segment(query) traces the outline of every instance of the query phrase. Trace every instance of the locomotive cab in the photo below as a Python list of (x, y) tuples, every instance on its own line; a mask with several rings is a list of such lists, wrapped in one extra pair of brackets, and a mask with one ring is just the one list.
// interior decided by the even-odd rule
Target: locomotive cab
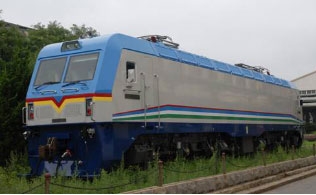
[[(50, 45), (43, 48), (40, 53), (36, 64), (34, 70), (27, 95), (25, 108), (23, 108), (23, 122), (28, 130), (23, 134), (28, 141), (29, 159), (32, 169), (33, 174), (40, 175), (44, 170), (53, 174), (57, 174), (57, 170), (62, 171), (67, 175), (72, 175), (74, 171), (74, 167), (85, 167), (85, 169), (95, 163), (100, 164), (101, 159), (91, 160), (90, 153), (100, 150), (95, 148), (99, 145), (94, 139), (96, 132), (94, 122), (104, 118), (105, 114), (100, 117), (96, 117), (96, 112), (100, 112), (97, 107), (102, 108), (102, 110), (110, 110), (107, 104), (111, 99), (111, 93), (106, 93), (105, 84), (102, 89), (96, 91), (96, 84), (99, 77), (98, 73), (102, 67), (104, 46), (100, 45), (88, 40), (84, 41), (79, 40)], [(84, 153), (86, 147), (89, 147), (89, 154)], [(93, 174), (93, 172), (82, 171), (86, 174)], [(93, 163), (88, 164), (89, 160)]]

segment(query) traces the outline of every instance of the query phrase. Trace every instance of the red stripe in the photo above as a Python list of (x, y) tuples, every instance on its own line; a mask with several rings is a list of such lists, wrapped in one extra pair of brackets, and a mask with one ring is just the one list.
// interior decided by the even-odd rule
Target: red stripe
[(90, 97), (112, 97), (112, 94), (108, 93), (101, 93), (103, 94), (97, 93), (90, 93), (86, 94), (81, 94), (71, 95), (63, 96), (59, 103), (54, 97), (50, 97), (34, 98), (30, 98), (26, 99), (27, 104), (28, 103), (31, 102), (48, 101), (50, 100), (54, 102), (54, 104), (58, 107), (60, 107), (66, 99), (80, 98), (85, 97), (83, 98)]

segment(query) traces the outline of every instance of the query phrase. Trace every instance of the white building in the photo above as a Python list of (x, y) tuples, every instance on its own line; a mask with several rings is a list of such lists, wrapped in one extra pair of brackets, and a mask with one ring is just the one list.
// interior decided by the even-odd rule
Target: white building
[(297, 87), (300, 91), (300, 97), (303, 104), (303, 116), (304, 120), (308, 123), (316, 123), (316, 71), (307, 74), (293, 80), (292, 81)]

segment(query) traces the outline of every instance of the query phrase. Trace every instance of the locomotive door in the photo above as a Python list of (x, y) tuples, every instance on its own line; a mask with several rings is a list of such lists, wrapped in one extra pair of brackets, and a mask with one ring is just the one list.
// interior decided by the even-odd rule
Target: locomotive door
[(142, 106), (144, 110), (144, 127), (147, 129), (153, 129), (157, 128), (160, 129), (160, 108), (159, 85), (159, 76), (157, 66), (153, 66), (157, 63), (156, 59), (152, 57), (147, 56), (142, 58), (139, 69), (138, 74), (139, 72), (139, 77), (141, 88), (141, 101), (143, 106)]
[(154, 106), (154, 95), (153, 97), (154, 92), (153, 79), (154, 79), (153, 72), (153, 67), (152, 58), (150, 57), (144, 56), (146, 57), (142, 57), (142, 59), (140, 63), (138, 68), (139, 70), (138, 72), (139, 76), (141, 91), (141, 99), (142, 107), (144, 111), (143, 115), (144, 119), (144, 127), (149, 129), (151, 125), (147, 122), (152, 122), (152, 113), (151, 111)]

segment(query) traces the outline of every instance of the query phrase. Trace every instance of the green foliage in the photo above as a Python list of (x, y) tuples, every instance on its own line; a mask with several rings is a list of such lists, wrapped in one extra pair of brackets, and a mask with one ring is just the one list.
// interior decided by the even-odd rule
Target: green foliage
[(22, 173), (29, 172), (29, 168), (27, 164), (27, 156), (25, 155), (18, 154), (15, 152), (11, 152), (9, 157), (7, 161), (7, 166), (5, 167), (0, 167), (0, 192), (1, 194), (6, 193), (20, 193), (26, 189), (24, 187), (28, 185), (28, 181), (24, 179), (19, 179), (17, 176), (18, 173)]
[(89, 38), (99, 36), (99, 33), (94, 29), (90, 27), (86, 27), (85, 25), (79, 26), (75, 24), (74, 23), (72, 27), (70, 27), (72, 35), (77, 38)]
[(25, 150), (26, 143), (23, 138), (22, 133), (23, 132), (22, 125), (21, 110), (25, 103), (25, 98), (32, 71), (38, 54), (41, 48), (48, 44), (72, 40), (76, 39), (82, 35), (86, 38), (89, 33), (94, 36), (98, 34), (95, 30), (90, 27), (80, 26), (75, 25), (69, 30), (65, 28), (55, 21), (50, 23), (46, 26), (39, 23), (33, 26), (34, 29), (28, 30), (27, 33), (16, 26), (10, 25), (0, 20), (0, 122), (0, 166), (3, 166), (8, 159), (12, 150), (22, 154)]
[(0, 94), (0, 165), (3, 165), (5, 161), (9, 156), (11, 150), (15, 148), (17, 151), (22, 152), (25, 144), (22, 136), (21, 121), (21, 109), (24, 104), (25, 96), (30, 75), (30, 69), (28, 67), (30, 51), (28, 49), (28, 45), (29, 41), (26, 39), (24, 34), (16, 27), (7, 27), (4, 22), (0, 21)]

